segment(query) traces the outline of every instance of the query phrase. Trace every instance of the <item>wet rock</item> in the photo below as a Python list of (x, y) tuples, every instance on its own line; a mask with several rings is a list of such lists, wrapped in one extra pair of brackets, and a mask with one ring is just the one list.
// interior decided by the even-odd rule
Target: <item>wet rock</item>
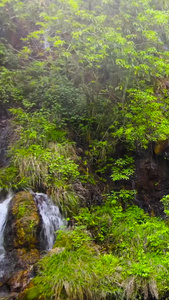
[(31, 274), (31, 270), (29, 269), (27, 270), (22, 270), (18, 271), (12, 276), (8, 282), (9, 286), (10, 286), (11, 292), (19, 292), (25, 289), (28, 284), (30, 281)]
[[(17, 250), (12, 252), (12, 253), (17, 259), (16, 268), (22, 268), (24, 269), (35, 264), (40, 258), (40, 254), (38, 249), (29, 249), (31, 250), (27, 252), (27, 250), (25, 249), (17, 249)], [(15, 255), (14, 253), (15, 251)]]
[(10, 290), (8, 284), (2, 284), (0, 281), (0, 291), (1, 295), (5, 294), (4, 295), (9, 293)]
[(163, 205), (160, 201), (164, 195), (169, 194), (169, 161), (162, 155), (156, 155), (151, 147), (147, 150), (143, 151), (137, 155), (136, 160), (136, 172), (134, 180), (133, 186), (137, 191), (136, 199), (135, 200), (135, 204), (136, 204), (152, 215), (157, 215), (164, 216), (163, 209)]
[(48, 252), (48, 256), (51, 256), (55, 254), (59, 254), (63, 252), (65, 249), (64, 247), (56, 247), (52, 249)]
[(3, 283), (9, 285), (10, 293), (19, 293), (24, 290), (29, 283), (33, 273), (33, 265), (38, 261), (40, 257), (39, 244), (39, 235), (41, 220), (38, 210), (33, 198), (32, 194), (28, 192), (19, 192), (12, 199), (8, 214), (8, 219), (5, 231), (5, 247), (7, 254), (9, 262), (9, 270), (7, 270)]
[(40, 218), (37, 207), (34, 201), (32, 193), (26, 192), (18, 192), (13, 198), (11, 202), (11, 207), (9, 211), (8, 221), (7, 223), (5, 235), (6, 237), (6, 246), (5, 244), (6, 249), (10, 251), (14, 249), (19, 249), (23, 248), (29, 250), (34, 248), (38, 248), (39, 241), (38, 240), (38, 234), (40, 223)]
[(90, 207), (94, 205), (98, 205), (98, 206), (102, 204), (103, 203), (102, 194), (102, 193), (98, 186), (97, 186), (87, 183), (83, 185), (83, 184), (79, 182), (79, 183), (74, 184), (74, 190), (76, 194), (79, 198), (81, 203), (81, 206), (86, 207)]
[(12, 134), (12, 129), (10, 125), (10, 122), (8, 118), (4, 117), (1, 116), (0, 119), (0, 167), (3, 167), (8, 165), (9, 159), (7, 156), (7, 150), (10, 143), (10, 141)]
[(1, 296), (3, 297), (0, 297), (1, 300), (17, 300), (18, 298), (18, 293), (14, 293), (16, 292), (12, 293), (11, 293), (7, 295), (2, 296), (4, 295)]
[(14, 293), (16, 292), (12, 293), (10, 292), (10, 288), (8, 284), (6, 283), (4, 284), (0, 283), (0, 299), (3, 300), (8, 300), (8, 299), (12, 300), (17, 299), (18, 293)]
[(154, 151), (156, 155), (161, 155), (165, 157), (168, 157), (169, 155), (169, 139), (166, 140), (157, 142), (154, 146)]

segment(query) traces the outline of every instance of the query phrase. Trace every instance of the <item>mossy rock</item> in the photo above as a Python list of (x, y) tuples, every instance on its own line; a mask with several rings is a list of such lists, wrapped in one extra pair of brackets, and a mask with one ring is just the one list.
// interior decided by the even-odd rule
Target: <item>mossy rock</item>
[(10, 286), (11, 291), (13, 292), (17, 292), (21, 290), (23, 290), (27, 287), (30, 280), (30, 270), (21, 270), (16, 272), (15, 272), (13, 276), (12, 276), (8, 282), (8, 283)]
[(40, 254), (38, 249), (30, 249), (30, 251), (25, 251), (27, 250), (23, 248), (21, 249), (17, 249), (15, 255), (18, 259), (18, 262), (19, 266), (23, 268), (24, 269), (35, 264), (40, 258)]
[(19, 192), (14, 197), (13, 196), (11, 209), (9, 213), (12, 215), (12, 225), (13, 231), (12, 229), (13, 239), (13, 248), (17, 249), (19, 248), (23, 248), (27, 249), (27, 251), (31, 249), (36, 248), (39, 242), (37, 237), (40, 223), (40, 218), (37, 207), (34, 201), (33, 196), (31, 193), (27, 192)]
[(155, 144), (154, 149), (155, 154), (158, 155), (163, 155), (166, 150), (169, 146), (169, 139), (161, 141), (159, 141)]
[(5, 247), (12, 265), (12, 272), (8, 281), (7, 282), (10, 287), (11, 292), (21, 293), (26, 288), (30, 281), (32, 275), (33, 269), (33, 265), (38, 261), (40, 257), (39, 246), (39, 239), (40, 233), (41, 219), (37, 207), (32, 194), (28, 192), (19, 192), (12, 198), (9, 210), (7, 224), (5, 230)]

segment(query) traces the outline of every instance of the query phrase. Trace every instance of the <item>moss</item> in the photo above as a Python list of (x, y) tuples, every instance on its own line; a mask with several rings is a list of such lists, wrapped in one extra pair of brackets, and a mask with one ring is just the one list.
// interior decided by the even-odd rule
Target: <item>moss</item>
[(39, 227), (40, 219), (37, 208), (32, 195), (28, 192), (18, 192), (13, 199), (12, 204), (12, 214), (15, 220), (14, 225), (15, 230), (14, 245), (15, 248), (21, 248), (23, 247), (29, 249), (35, 248), (38, 243), (37, 236), (37, 232)]
[(19, 219), (25, 215), (27, 209), (26, 204), (27, 203), (22, 203), (24, 204), (18, 207), (17, 219)]
[(160, 141), (157, 143), (156, 144), (154, 147), (154, 151), (156, 155), (161, 155), (165, 150), (168, 146), (169, 144), (169, 140), (167, 139), (168, 140)]
[(24, 268), (34, 264), (40, 259), (40, 254), (38, 250), (39, 249), (30, 249), (30, 251), (26, 251), (28, 250), (24, 248), (20, 249), (17, 249), (16, 256), (17, 254), (19, 264)]
[(38, 287), (34, 286), (34, 283), (31, 281), (28, 286), (23, 292), (19, 294), (18, 299), (19, 300), (44, 300), (45, 298), (41, 296), (39, 296), (39, 291)]
[[(16, 260), (16, 267), (10, 278), (7, 283), (10, 286), (11, 292), (22, 293), (23, 290), (25, 290), (30, 281), (30, 278), (32, 274), (33, 266), (40, 258), (40, 254), (38, 248), (39, 244), (38, 237), (38, 231), (40, 227), (40, 218), (37, 207), (34, 201), (33, 195), (28, 192), (19, 192), (14, 196), (12, 200), (10, 212), (9, 233), (9, 237), (12, 236), (12, 247), (13, 255)], [(22, 297), (19, 299), (23, 299)]]

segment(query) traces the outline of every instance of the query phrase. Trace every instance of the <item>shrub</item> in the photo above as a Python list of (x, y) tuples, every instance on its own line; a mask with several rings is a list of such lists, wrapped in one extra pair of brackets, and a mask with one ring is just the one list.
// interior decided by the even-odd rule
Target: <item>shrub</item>
[(89, 299), (141, 299), (148, 300), (149, 298), (156, 299), (163, 299), (169, 290), (169, 281), (168, 277), (169, 267), (169, 229), (165, 222), (159, 218), (153, 218), (145, 214), (143, 210), (135, 206), (130, 206), (124, 211), (111, 194), (107, 201), (102, 207), (94, 207), (90, 210), (86, 208), (82, 209), (80, 214), (75, 218), (77, 222), (78, 226), (72, 230), (64, 231), (59, 231), (53, 254), (45, 256), (40, 262), (38, 275), (34, 280), (34, 284), (38, 291), (38, 296), (47, 297), (44, 299), (70, 299), (74, 300)]
[(48, 255), (42, 259), (39, 265), (39, 275), (34, 280), (35, 287), (33, 289), (28, 291), (28, 299), (35, 299), (30, 297), (36, 286), (38, 297), (42, 296), (46, 299), (67, 299), (71, 300), (80, 299), (105, 299), (109, 295), (119, 295), (121, 292), (121, 288), (117, 284), (120, 280), (120, 275), (118, 270), (119, 264), (119, 259), (111, 254), (100, 254), (98, 247), (92, 243), (91, 237), (89, 235), (81, 226), (73, 231), (59, 232), (55, 246), (56, 247), (61, 247), (62, 253), (54, 254), (52, 256)]

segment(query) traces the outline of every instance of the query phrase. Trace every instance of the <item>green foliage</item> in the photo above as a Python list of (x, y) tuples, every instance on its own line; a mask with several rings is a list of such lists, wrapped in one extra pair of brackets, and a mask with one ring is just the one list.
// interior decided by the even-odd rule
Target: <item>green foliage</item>
[(18, 219), (19, 219), (23, 217), (25, 215), (27, 207), (26, 209), (26, 203), (24, 202), (23, 204), (22, 202), (18, 208), (17, 220)]
[[(87, 208), (83, 210), (81, 214), (75, 218), (79, 224), (85, 224), (89, 230), (93, 233), (93, 237), (97, 243), (103, 244), (105, 248), (106, 247), (113, 249), (113, 251), (117, 251), (118, 255), (127, 256), (125, 257), (136, 256), (136, 258), (139, 254), (147, 253), (159, 253), (161, 254), (166, 252), (168, 247), (167, 237), (169, 233), (169, 230), (165, 223), (159, 220), (154, 218), (154, 219), (143, 213), (141, 209), (135, 206), (131, 206), (124, 212), (121, 207), (116, 202), (117, 195), (113, 195), (109, 197), (109, 203), (102, 207), (94, 207), (90, 212)], [(140, 248), (140, 253), (139, 252), (139, 246)]]
[(34, 113), (30, 113), (26, 112), (21, 109), (11, 109), (10, 111), (13, 115), (14, 116), (13, 123), (17, 136), (19, 135), (20, 139), (16, 137), (16, 147), (23, 147), (27, 148), (33, 144), (45, 147), (50, 143), (48, 142), (53, 142), (62, 143), (67, 141), (65, 137), (66, 133), (65, 131), (60, 129), (54, 122), (55, 121), (50, 120), (50, 115), (49, 113), (42, 110), (36, 111)]
[(112, 169), (112, 173), (111, 178), (114, 180), (112, 181), (121, 180), (126, 180), (130, 178), (134, 173), (134, 165), (133, 167), (134, 161), (132, 157), (125, 156), (125, 158), (120, 158), (115, 161), (114, 162)]
[(23, 177), (21, 178), (20, 179), (18, 168), (15, 167), (11, 164), (12, 165), (5, 168), (1, 168), (0, 171), (0, 185), (2, 189), (7, 190), (13, 189), (14, 190), (26, 188), (30, 187), (29, 186), (28, 178)]
[(163, 202), (164, 207), (164, 211), (167, 217), (169, 216), (169, 195), (165, 195), (161, 200), (162, 204)]
[[(106, 299), (106, 296), (110, 295), (115, 295), (120, 293), (120, 289), (116, 286), (115, 282), (119, 275), (117, 268), (119, 266), (119, 262), (118, 258), (110, 254), (101, 255), (97, 247), (93, 247), (90, 236), (85, 232), (83, 227), (78, 227), (74, 231), (64, 232), (59, 232), (55, 247), (60, 247), (55, 249), (62, 249), (61, 253), (47, 256), (43, 258), (39, 265), (40, 271), (39, 275), (34, 280), (35, 287), (33, 289), (37, 288), (40, 297), (41, 295), (50, 298), (55, 292), (55, 297), (62, 299), (86, 299)], [(31, 289), (28, 293), (28, 299), (32, 292)], [(41, 277), (40, 273), (43, 274)]]
[(106, 299), (110, 296), (110, 299), (149, 299), (150, 296), (156, 299), (162, 299), (168, 291), (169, 254), (168, 249), (169, 229), (163, 220), (146, 215), (140, 208), (133, 206), (129, 207), (125, 212), (122, 209), (117, 203), (114, 196), (109, 196), (107, 201), (103, 207), (93, 207), (90, 211), (85, 207), (76, 218), (78, 226), (71, 230), (58, 232), (57, 240), (53, 250), (45, 257), (40, 262), (38, 275), (34, 280), (35, 285), (33, 289), (37, 289), (39, 298), (43, 297), (50, 298), (55, 292), (55, 297), (62, 299)]
[[(150, 141), (164, 140), (168, 135), (169, 128), (167, 107), (168, 103), (168, 96), (162, 92), (158, 93), (153, 83), (169, 75), (169, 66), (168, 14), (168, 4), (160, 4), (156, 0), (150, 1), (120, 1), (119, 3), (106, 1), (93, 1), (91, 5), (85, 1), (54, 1), (50, 3), (46, 0), (40, 1), (19, 2), (14, 0), (1, 2), (2, 31), (4, 35), (5, 45), (1, 47), (2, 59), (2, 69), (0, 80), (1, 86), (0, 93), (3, 104), (7, 103), (14, 108), (21, 107), (28, 111), (39, 113), (39, 109), (49, 113), (50, 119), (54, 119), (58, 126), (71, 125), (72, 130), (86, 142), (92, 145), (92, 149), (95, 161), (99, 147), (103, 150), (99, 158), (106, 157), (105, 152), (110, 153), (119, 141), (126, 143), (129, 148), (138, 146), (146, 147)], [(15, 32), (15, 28), (21, 24), (24, 28), (23, 32)], [(9, 28), (13, 28), (12, 38), (9, 34)], [(19, 40), (19, 50), (15, 48)], [(13, 13), (16, 18), (10, 18)]]
[(73, 143), (70, 143), (65, 136), (66, 135), (65, 131), (57, 128), (56, 124), (48, 120), (49, 116), (44, 114), (43, 112), (34, 112), (33, 114), (27, 113), (19, 109), (14, 109), (10, 111), (14, 113), (13, 126), (15, 128), (15, 132), (9, 154), (11, 161), (10, 166), (1, 170), (1, 186), (6, 189), (11, 187), (16, 189), (23, 188), (30, 188), (37, 189), (42, 188), (49, 192), (58, 204), (67, 212), (72, 210), (77, 211), (78, 203), (78, 196), (76, 196), (73, 190), (72, 185), (77, 179), (79, 175), (78, 166), (76, 162), (78, 160), (75, 152)]
[[(120, 180), (124, 182), (132, 178), (134, 171), (134, 162), (130, 154), (123, 157), (119, 154), (131, 152), (139, 147), (146, 148), (150, 142), (168, 139), (169, 132), (168, 86), (169, 68), (169, 8), (168, 1), (146, 0), (115, 1), (45, 0), (24, 1), (16, 0), (0, 0), (0, 101), (3, 115), (13, 115), (12, 125), (14, 133), (10, 142), (9, 149), (10, 165), (0, 169), (0, 187), (19, 189), (24, 188), (43, 189), (50, 193), (68, 213), (73, 210), (77, 215), (79, 208), (79, 200), (73, 189), (73, 184), (80, 178), (83, 183), (96, 184), (96, 174), (103, 182), (111, 178), (114, 185)], [(65, 249), (60, 253), (48, 256), (42, 260), (39, 274), (35, 280), (36, 285), (30, 293), (27, 299), (33, 299), (43, 295), (47, 298), (68, 299), (132, 299), (141, 298), (148, 299), (148, 294), (157, 299), (168, 291), (168, 243), (169, 235), (168, 228), (162, 220), (148, 217), (138, 207), (128, 207), (133, 199), (135, 191), (120, 187), (109, 196), (104, 206), (83, 210), (75, 219), (79, 226), (86, 226), (90, 234), (82, 227), (77, 227), (72, 231), (59, 233), (57, 244)], [(71, 140), (76, 141), (81, 151), (81, 162), (77, 157), (74, 144)], [(166, 214), (168, 214), (167, 196), (163, 200)], [(79, 175), (78, 163), (83, 167)]]
[(36, 184), (47, 186), (49, 188), (56, 186), (60, 186), (64, 183), (72, 181), (72, 182), (78, 177), (79, 173), (77, 169), (77, 164), (72, 160), (68, 157), (64, 155), (61, 155), (61, 152), (64, 152), (67, 147), (65, 145), (57, 144), (52, 144), (48, 148), (44, 149), (38, 145), (31, 145), (28, 149), (22, 148), (18, 149), (13, 153), (14, 157), (14, 165), (19, 168), (19, 173), (21, 178), (24, 177), (29, 178), (30, 184), (32, 186), (36, 186)]
[[(131, 145), (136, 142), (141, 143), (142, 146), (146, 148), (149, 142), (152, 141), (164, 140), (167, 139), (169, 132), (169, 127), (166, 109), (166, 100), (162, 99), (161, 98), (159, 102), (159, 97), (156, 97), (152, 88), (148, 88), (148, 89), (144, 91), (131, 89), (128, 92), (131, 98), (128, 105), (124, 111), (125, 116), (127, 120), (125, 127), (121, 128), (114, 134), (120, 136), (124, 135), (126, 139)], [(158, 127), (156, 125), (158, 121)]]

